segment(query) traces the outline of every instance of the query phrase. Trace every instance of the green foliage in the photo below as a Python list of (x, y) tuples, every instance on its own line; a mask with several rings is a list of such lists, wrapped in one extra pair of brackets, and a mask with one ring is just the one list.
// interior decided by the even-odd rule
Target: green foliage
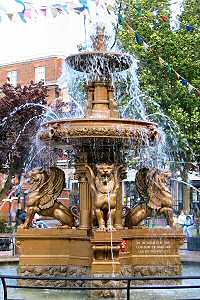
[(13, 231), (13, 227), (12, 226), (8, 226), (7, 223), (7, 222), (4, 218), (0, 218), (0, 233), (12, 233)]
[[(169, 20), (170, 16), (169, 5), (169, 1), (165, 0), (163, 1), (148, 0), (134, 1), (122, 0), (123, 3), (126, 7), (125, 13), (126, 17), (125, 21), (118, 35), (126, 51), (133, 53), (139, 58), (140, 64), (139, 74), (141, 90), (146, 93), (159, 104), (160, 104), (165, 114), (168, 115), (179, 128), (178, 133), (180, 140), (180, 148), (182, 146), (187, 160), (191, 160), (189, 148), (191, 147), (193, 153), (197, 155), (200, 151), (200, 128), (199, 124), (200, 114), (200, 98), (194, 89), (190, 94), (187, 87), (183, 86), (174, 71), (175, 70), (195, 87), (200, 89), (200, 17), (200, 9), (199, 0), (186, 0), (184, 6), (185, 9), (181, 17), (181, 29), (175, 32), (170, 29), (170, 24)], [(143, 39), (150, 47), (147, 49), (137, 43), (135, 37), (137, 31)], [(187, 31), (185, 25), (193, 25), (193, 31)], [(162, 64), (158, 61), (160, 56), (167, 64)], [(184, 148), (186, 139), (190, 147)], [(167, 17), (168, 20), (163, 21), (163, 17)], [(148, 105), (148, 102), (144, 104)]]

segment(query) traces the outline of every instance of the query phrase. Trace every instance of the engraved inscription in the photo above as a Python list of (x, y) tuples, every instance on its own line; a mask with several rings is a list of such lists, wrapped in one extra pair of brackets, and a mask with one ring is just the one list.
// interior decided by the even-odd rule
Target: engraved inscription
[(147, 239), (149, 240), (137, 240), (135, 244), (135, 251), (137, 254), (144, 255), (142, 254), (148, 255), (158, 255), (167, 254), (172, 247), (172, 246), (169, 240), (151, 239)]

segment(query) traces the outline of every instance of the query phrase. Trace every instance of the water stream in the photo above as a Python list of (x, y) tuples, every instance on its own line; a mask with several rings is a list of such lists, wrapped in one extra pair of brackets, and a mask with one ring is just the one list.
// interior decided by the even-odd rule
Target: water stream
[(170, 20), (170, 27), (172, 31), (178, 31), (180, 29), (180, 25), (181, 21), (180, 22), (180, 17), (184, 10), (184, 0), (170, 0), (170, 9), (171, 13)]
[(199, 193), (200, 193), (200, 189), (199, 189), (195, 187), (191, 184), (182, 180), (177, 179), (173, 178), (172, 178), (169, 180), (175, 181), (179, 183), (182, 183), (189, 187), (193, 189)]
[(111, 247), (111, 251), (112, 267), (112, 276), (115, 276), (115, 268), (114, 261), (113, 246), (113, 232), (112, 223), (113, 225), (112, 221), (113, 223), (111, 212), (110, 196), (110, 192), (109, 190), (107, 194), (108, 198), (108, 216), (110, 227), (109, 229), (110, 233), (111, 245), (110, 243)]

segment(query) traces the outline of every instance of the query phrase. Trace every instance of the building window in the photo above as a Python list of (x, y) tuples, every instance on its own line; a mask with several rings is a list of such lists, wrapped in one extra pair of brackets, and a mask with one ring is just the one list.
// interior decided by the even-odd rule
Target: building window
[(45, 81), (45, 68), (44, 66), (42, 67), (36, 67), (35, 70), (35, 82), (38, 83), (40, 81)]
[(17, 84), (17, 71), (9, 71), (7, 74), (8, 79), (9, 83), (13, 85), (14, 86), (18, 85)]

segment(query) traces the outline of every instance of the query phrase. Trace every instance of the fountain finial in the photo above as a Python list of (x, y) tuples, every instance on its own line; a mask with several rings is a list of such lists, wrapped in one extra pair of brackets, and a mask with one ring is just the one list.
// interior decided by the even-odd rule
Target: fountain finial
[(92, 36), (91, 35), (91, 39), (93, 43), (93, 47), (95, 51), (102, 52), (106, 52), (107, 49), (106, 44), (106, 40), (107, 36), (105, 34), (105, 26), (103, 26), (97, 25), (96, 30), (96, 34)]

